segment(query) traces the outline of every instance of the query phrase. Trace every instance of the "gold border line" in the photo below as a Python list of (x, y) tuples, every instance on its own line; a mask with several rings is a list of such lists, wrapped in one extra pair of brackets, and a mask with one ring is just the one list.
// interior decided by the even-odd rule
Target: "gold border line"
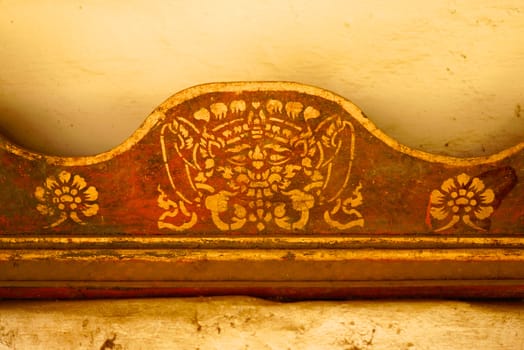
[(265, 81), (261, 82), (237, 82), (211, 83), (194, 86), (179, 92), (170, 97), (155, 109), (132, 135), (122, 143), (111, 150), (92, 156), (70, 157), (49, 156), (24, 149), (4, 139), (0, 140), (0, 148), (29, 160), (45, 160), (48, 164), (64, 166), (87, 166), (107, 161), (129, 150), (135, 145), (160, 121), (165, 119), (165, 111), (190, 99), (210, 92), (277, 91), (291, 91), (318, 96), (338, 104), (343, 107), (346, 111), (374, 136), (393, 149), (405, 154), (428, 162), (439, 163), (455, 166), (472, 166), (496, 162), (508, 157), (524, 149), (524, 141), (518, 144), (492, 155), (479, 157), (461, 158), (433, 154), (411, 148), (400, 143), (383, 132), (371, 121), (363, 115), (362, 111), (354, 104), (348, 100), (332, 92), (320, 88), (292, 82), (276, 82)]
[(264, 248), (285, 249), (310, 249), (311, 245), (321, 249), (360, 249), (368, 247), (403, 249), (409, 247), (414, 247), (418, 249), (442, 249), (443, 246), (464, 249), (475, 249), (472, 247), (493, 247), (497, 249), (524, 249), (524, 234), (514, 234), (510, 236), (485, 236), (479, 237), (432, 235), (408, 235), (404, 236), (386, 235), (362, 236), (331, 236), (327, 235), (308, 237), (301, 236), (295, 237), (261, 237), (245, 236), (191, 237), (176, 235), (129, 235), (89, 236), (42, 236), (0, 235), (0, 251), (6, 249), (40, 249), (46, 246), (72, 246), (77, 245), (86, 248), (95, 246), (110, 249), (119, 246), (123, 249), (135, 249), (139, 247), (155, 249), (161, 246), (168, 248), (187, 248), (212, 249), (228, 247), (236, 249), (251, 249), (255, 246), (264, 246)]

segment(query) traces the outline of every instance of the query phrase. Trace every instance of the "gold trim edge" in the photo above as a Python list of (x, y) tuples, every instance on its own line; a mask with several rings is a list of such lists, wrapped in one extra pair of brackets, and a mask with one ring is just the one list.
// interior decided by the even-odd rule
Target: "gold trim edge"
[(64, 166), (83, 166), (96, 164), (107, 161), (129, 150), (135, 145), (161, 121), (165, 119), (165, 111), (183, 102), (206, 93), (215, 92), (260, 91), (291, 91), (318, 96), (338, 104), (343, 108), (367, 130), (374, 136), (394, 150), (425, 161), (458, 166), (471, 166), (496, 162), (515, 154), (524, 148), (524, 141), (518, 144), (494, 154), (487, 156), (462, 158), (433, 154), (411, 148), (400, 143), (380, 130), (373, 122), (369, 120), (357, 106), (342, 96), (321, 88), (293, 82), (281, 82), (262, 81), (258, 82), (230, 82), (202, 84), (185, 89), (171, 96), (161, 104), (148, 116), (140, 127), (125, 141), (111, 150), (92, 156), (70, 157), (64, 157), (45, 155), (25, 149), (3, 138), (0, 138), (0, 148), (18, 156), (31, 160), (45, 160), (48, 164)]
[(459, 279), (455, 280), (451, 279), (437, 279), (435, 280), (373, 280), (369, 281), (353, 280), (324, 281), (308, 280), (300, 280), (287, 282), (283, 281), (261, 281), (243, 280), (239, 281), (235, 280), (217, 281), (212, 280), (184, 281), (154, 281), (154, 285), (149, 281), (123, 281), (119, 280), (107, 281), (66, 281), (48, 280), (26, 281), (0, 281), (0, 288), (29, 288), (33, 287), (46, 288), (61, 288), (65, 287), (76, 288), (87, 288), (91, 289), (100, 288), (117, 288), (117, 290), (123, 290), (127, 288), (133, 289), (170, 288), (189, 288), (193, 289), (204, 288), (258, 288), (262, 287), (271, 288), (324, 288), (329, 287), (334, 288), (391, 287), (389, 288), (402, 287), (406, 288), (423, 287), (456, 286), (460, 287), (467, 286), (472, 286), (485, 287), (524, 286), (524, 279), (506, 279), (502, 280), (490, 279), (473, 279), (469, 280)]
[(430, 236), (412, 236), (390, 237), (382, 235), (370, 237), (360, 236), (353, 236), (277, 237), (249, 237), (245, 236), (225, 237), (184, 237), (148, 235), (144, 236), (93, 236), (87, 237), (71, 236), (6, 236), (0, 237), (0, 249), (4, 250), (53, 248), (58, 249), (98, 249), (102, 250), (125, 249), (154, 249), (158, 247), (172, 249), (261, 249), (332, 249), (355, 250), (370, 248), (391, 249), (474, 249), (478, 247), (500, 249), (524, 249), (524, 236), (508, 237), (509, 236), (486, 237)]
[[(15, 251), (5, 250), (0, 250), (0, 262), (45, 261), (49, 263), (78, 262), (91, 262), (97, 264), (110, 264), (115, 263), (122, 264), (143, 262), (150, 263), (185, 263), (210, 264), (222, 262), (231, 263), (251, 263), (258, 264), (266, 262), (285, 261), (293, 263), (318, 262), (332, 263), (337, 262), (347, 264), (353, 261), (362, 261), (386, 264), (396, 261), (410, 263), (416, 262), (418, 264), (425, 262), (474, 263), (492, 263), (524, 262), (524, 249), (484, 248), (460, 249), (423, 249), (419, 248), (403, 249), (380, 249), (376, 248), (354, 249), (296, 249), (292, 250), (279, 248), (275, 249), (251, 249), (188, 249), (183, 250), (163, 249), (70, 249), (66, 250), (48, 249), (20, 249)], [(519, 272), (524, 275), (524, 270)]]

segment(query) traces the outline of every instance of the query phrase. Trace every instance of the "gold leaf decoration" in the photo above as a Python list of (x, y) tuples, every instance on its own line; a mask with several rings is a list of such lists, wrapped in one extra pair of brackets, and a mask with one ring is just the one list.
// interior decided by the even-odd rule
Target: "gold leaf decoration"
[(98, 192), (94, 186), (88, 186), (84, 178), (79, 175), (73, 175), (67, 171), (62, 171), (57, 175), (48, 177), (43, 185), (36, 187), (34, 194), (39, 203), (36, 208), (42, 215), (50, 217), (53, 221), (45, 228), (55, 227), (70, 219), (78, 224), (85, 225), (84, 220), (88, 217), (94, 216), (98, 213), (99, 207), (97, 203), (98, 197)]
[(443, 231), (451, 228), (458, 223), (461, 222), (474, 229), (480, 231), (487, 231), (474, 222), (486, 220), (490, 218), (494, 211), (493, 205), (495, 198), (495, 194), (493, 190), (486, 187), (483, 181), (477, 177), (472, 177), (464, 173), (452, 178), (450, 178), (444, 181), (439, 189), (433, 190), (430, 195), (429, 215), (438, 221), (443, 221), (442, 225), (433, 231), (438, 232)]
[(363, 202), (360, 183), (356, 188), (349, 188), (349, 178), (354, 149), (354, 130), (352, 124), (338, 115), (325, 115), (318, 109), (295, 100), (285, 101), (270, 98), (262, 101), (236, 99), (227, 104), (216, 100), (211, 105), (197, 106), (192, 119), (176, 115), (173, 121), (163, 125), (161, 133), (161, 146), (170, 188), (158, 187), (158, 206), (164, 210), (158, 221), (158, 228), (184, 232), (194, 227), (202, 217), (220, 231), (262, 232), (267, 230), (284, 231), (307, 230), (314, 212), (323, 214), (323, 221), (330, 229), (347, 230), (364, 225), (364, 218), (357, 209)]

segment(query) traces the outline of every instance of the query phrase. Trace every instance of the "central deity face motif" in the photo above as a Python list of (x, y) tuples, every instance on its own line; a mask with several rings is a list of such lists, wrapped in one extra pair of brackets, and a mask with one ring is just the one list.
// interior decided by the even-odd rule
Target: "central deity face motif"
[[(222, 181), (222, 190), (206, 198), (205, 205), (212, 213), (212, 217), (219, 228), (241, 227), (247, 222), (254, 223), (259, 231), (264, 229), (268, 223), (273, 221), (279, 226), (286, 229), (301, 228), (306, 224), (308, 211), (315, 203), (314, 195), (309, 193), (316, 186), (311, 186), (306, 191), (300, 184), (317, 182), (317, 189), (322, 187), (324, 178), (319, 171), (313, 170), (311, 156), (315, 156), (316, 148), (309, 149), (309, 143), (314, 144), (311, 132), (278, 118), (268, 118), (264, 110), (256, 109), (248, 112), (247, 118), (237, 119), (221, 124), (213, 129), (215, 135), (219, 135), (207, 150), (202, 149), (200, 154), (207, 157), (204, 162), (207, 166), (207, 174), (203, 173), (197, 180), (202, 184), (208, 181), (207, 175), (219, 175)], [(312, 179), (314, 173), (316, 178)]]
[[(285, 103), (275, 100), (269, 100), (264, 104), (255, 101), (249, 104), (242, 100), (235, 100), (228, 105), (218, 102), (194, 112), (192, 120), (180, 117), (165, 125), (162, 131), (163, 152), (171, 185), (180, 198), (179, 203), (167, 200), (165, 193), (161, 191), (158, 204), (163, 208), (172, 210), (158, 222), (169, 216), (179, 216), (179, 211), (189, 222), (197, 220), (189, 206), (196, 206), (208, 210), (215, 226), (221, 231), (235, 231), (250, 225), (260, 232), (270, 224), (286, 230), (304, 229), (309, 220), (310, 210), (315, 206), (322, 205), (337, 199), (348, 182), (350, 162), (346, 160), (337, 181), (330, 181), (331, 171), (341, 150), (352, 154), (352, 130), (350, 124), (339, 117), (321, 118), (319, 110), (294, 101)], [(169, 158), (183, 162), (189, 187), (185, 190), (182, 185), (174, 183), (173, 168), (169, 162)], [(165, 224), (167, 228), (187, 227), (187, 222), (181, 225)], [(173, 145), (174, 153), (168, 148), (167, 137)]]

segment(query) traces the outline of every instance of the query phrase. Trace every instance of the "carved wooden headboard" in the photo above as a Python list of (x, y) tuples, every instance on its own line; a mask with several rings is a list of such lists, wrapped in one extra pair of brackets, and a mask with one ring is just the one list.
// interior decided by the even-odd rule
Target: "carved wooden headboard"
[(294, 83), (251, 82), (208, 84), (184, 90), (161, 104), (129, 139), (111, 151), (94, 156), (72, 158), (48, 156), (30, 152), (2, 139), (0, 143), (0, 297), (76, 297), (157, 295), (244, 294), (267, 296), (308, 297), (380, 296), (431, 296), (524, 297), (524, 189), (518, 180), (524, 176), (524, 142), (490, 157), (461, 159), (429, 154), (403, 146), (378, 130), (354, 104), (326, 90)]

